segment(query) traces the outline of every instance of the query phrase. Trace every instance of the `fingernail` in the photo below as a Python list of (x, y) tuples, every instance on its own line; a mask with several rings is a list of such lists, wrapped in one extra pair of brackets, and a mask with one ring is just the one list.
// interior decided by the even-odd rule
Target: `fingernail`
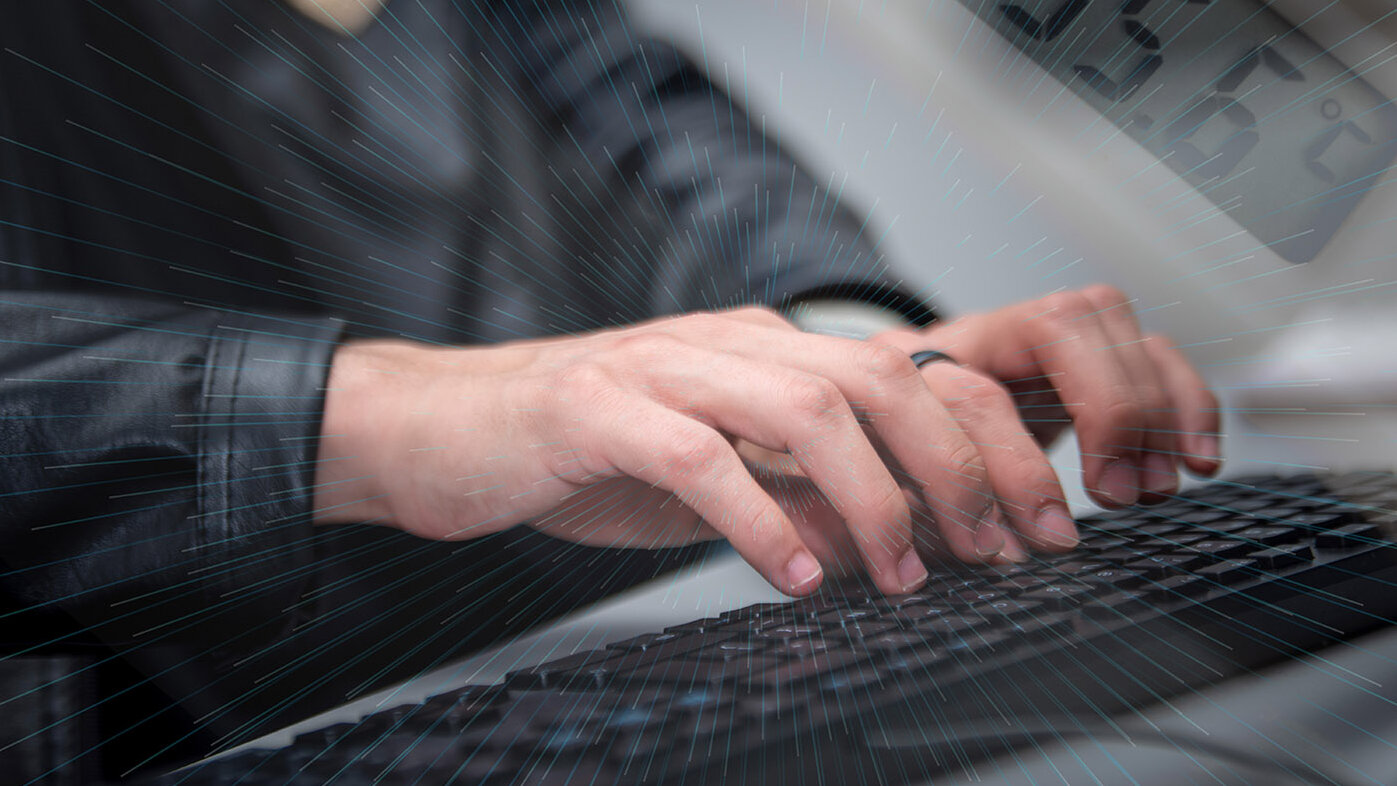
[(901, 591), (905, 593), (914, 591), (922, 586), (928, 578), (928, 571), (915, 549), (909, 549), (899, 562), (897, 568), (897, 573)]
[(1098, 490), (1105, 496), (1117, 504), (1124, 506), (1133, 504), (1139, 499), (1139, 485), (1138, 474), (1132, 464), (1124, 459), (1117, 459), (1109, 464), (1103, 471)]
[(1080, 541), (1075, 524), (1065, 508), (1058, 505), (1048, 505), (1041, 510), (1036, 520), (1035, 538), (1046, 544), (1065, 549), (1075, 548)]
[(786, 574), (788, 585), (788, 594), (795, 595), (801, 595), (813, 590), (821, 581), (823, 577), (823, 571), (817, 560), (809, 553), (801, 552), (791, 559), (786, 568)]
[(987, 516), (981, 520), (974, 536), (974, 545), (978, 556), (983, 559), (987, 559), (1001, 553), (1005, 546), (1005, 539), (1002, 531), (992, 516)]
[(1195, 444), (1196, 449), (1195, 455), (1204, 460), (1216, 463), (1221, 463), (1220, 439), (1214, 435), (1201, 435), (1196, 437)]
[(1171, 495), (1177, 488), (1177, 473), (1172, 460), (1167, 456), (1156, 453), (1151, 453), (1146, 456), (1142, 473), (1143, 486), (1155, 494)]
[(1014, 541), (1014, 539), (1006, 537), (1004, 540), (1004, 546), (997, 556), (998, 560), (1010, 563), (1022, 563), (1028, 561), (1028, 556), (1020, 544)]

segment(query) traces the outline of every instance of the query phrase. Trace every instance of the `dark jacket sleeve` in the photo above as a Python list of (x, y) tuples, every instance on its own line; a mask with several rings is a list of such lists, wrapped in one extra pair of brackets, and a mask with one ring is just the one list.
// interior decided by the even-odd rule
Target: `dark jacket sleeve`
[(605, 261), (606, 275), (620, 287), (629, 279), (643, 282), (650, 312), (670, 313), (754, 303), (783, 307), (803, 298), (843, 298), (864, 301), (895, 311), (917, 325), (933, 318), (927, 306), (904, 289), (879, 251), (875, 226), (812, 177), (769, 138), (763, 121), (758, 124), (701, 73), (688, 58), (668, 43), (639, 39), (617, 14), (615, 2), (536, 3), (531, 46), (518, 49), (519, 84), (532, 91), (540, 105), (537, 116), (552, 124), (554, 192), (562, 216), (586, 217), (561, 226), (585, 247), (579, 255)]
[(340, 329), (335, 321), (262, 317), (122, 296), (8, 291), (0, 294), (0, 498), (0, 596), (10, 607), (3, 626), (10, 639), (43, 640), (36, 632), (72, 630), (71, 617), (96, 637), (111, 644), (179, 624), (224, 603), (246, 602), (273, 585), (279, 598), (292, 592), (310, 559), (308, 513), (324, 376)]

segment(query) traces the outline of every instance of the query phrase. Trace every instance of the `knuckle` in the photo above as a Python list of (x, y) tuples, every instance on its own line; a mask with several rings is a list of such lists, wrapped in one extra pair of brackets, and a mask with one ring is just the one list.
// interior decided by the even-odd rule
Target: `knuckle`
[(767, 306), (749, 305), (734, 309), (732, 313), (749, 321), (769, 325), (775, 327), (791, 327), (790, 323), (775, 310)]
[(745, 534), (745, 538), (752, 547), (760, 553), (773, 553), (778, 551), (787, 537), (776, 516), (772, 514), (761, 504), (754, 504), (749, 507), (740, 523)]
[(836, 415), (843, 403), (843, 397), (840, 391), (832, 382), (820, 377), (798, 377), (788, 383), (784, 395), (788, 406), (804, 420), (826, 420)]
[(663, 450), (663, 462), (669, 471), (680, 477), (691, 477), (706, 471), (710, 471), (718, 465), (724, 453), (732, 449), (719, 434), (710, 430), (682, 429), (671, 435)]
[(614, 349), (628, 356), (650, 359), (669, 355), (676, 351), (682, 343), (677, 339), (665, 333), (653, 332), (639, 332), (620, 337), (615, 342)]
[(1082, 294), (1090, 301), (1096, 304), (1098, 309), (1118, 306), (1129, 301), (1128, 296), (1121, 290), (1113, 285), (1105, 284), (1093, 284), (1083, 289)]
[(1173, 341), (1166, 335), (1158, 333), (1147, 333), (1142, 336), (1141, 343), (1144, 349), (1152, 354), (1159, 352), (1173, 351), (1175, 348)]
[(616, 386), (611, 377), (601, 365), (591, 361), (583, 361), (569, 365), (558, 372), (553, 386), (558, 397), (563, 400), (586, 404), (604, 396)]
[(1130, 436), (1138, 436), (1144, 420), (1144, 415), (1139, 403), (1126, 396), (1114, 396), (1099, 409), (1099, 418), (1103, 428), (1126, 431)]
[(855, 364), (862, 372), (876, 381), (885, 382), (895, 382), (915, 378), (919, 372), (908, 354), (892, 346), (864, 341), (855, 348)]
[(1059, 323), (1069, 323), (1076, 322), (1094, 313), (1097, 309), (1084, 293), (1077, 291), (1068, 291), (1054, 294), (1045, 299), (1045, 305), (1047, 310), (1046, 317)]
[(1175, 415), (1172, 402), (1161, 385), (1149, 385), (1141, 387), (1138, 394), (1142, 416), (1149, 418), (1165, 418)]
[(695, 331), (701, 334), (707, 334), (730, 327), (730, 322), (718, 313), (712, 312), (700, 312), (687, 315), (680, 319), (686, 329)]
[(1012, 412), (1014, 408), (1008, 390), (996, 380), (967, 369), (955, 369), (952, 377), (955, 387), (954, 396), (946, 401), (947, 406), (962, 415), (981, 416), (1007, 412)]
[(1221, 407), (1220, 401), (1216, 394), (1211, 389), (1205, 388), (1201, 391), (1200, 398), (1200, 405), (1204, 413), (1216, 419)]
[(962, 440), (947, 450), (945, 470), (959, 478), (958, 484), (977, 491), (988, 486), (988, 470), (985, 460), (977, 448), (967, 440)]

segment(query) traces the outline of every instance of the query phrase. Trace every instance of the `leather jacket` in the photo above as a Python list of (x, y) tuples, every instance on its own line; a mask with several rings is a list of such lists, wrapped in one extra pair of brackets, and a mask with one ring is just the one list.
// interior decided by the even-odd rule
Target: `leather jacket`
[(479, 343), (594, 329), (669, 313), (755, 302), (779, 305), (813, 292), (875, 301), (924, 323), (930, 313), (897, 291), (866, 224), (817, 184), (671, 46), (635, 38), (612, 2), (391, 0), (361, 35), (343, 36), (272, 0), (133, 1), (8, 3), (0, 7), (0, 553), (0, 634), (11, 653), (94, 647), (97, 660), (130, 672), (122, 690), (104, 690), (103, 707), (121, 707), (123, 734), (151, 739), (132, 760), (236, 742), (471, 650), (691, 557), (693, 552), (616, 554), (556, 542), (522, 529), (464, 544), (425, 543), (380, 527), (311, 528), (308, 518), (323, 385), (334, 347), (356, 337), (397, 336), (438, 343)]

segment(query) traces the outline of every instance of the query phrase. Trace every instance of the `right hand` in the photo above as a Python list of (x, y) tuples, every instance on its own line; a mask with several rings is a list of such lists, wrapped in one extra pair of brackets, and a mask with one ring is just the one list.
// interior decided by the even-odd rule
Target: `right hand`
[[(696, 314), (575, 337), (510, 343), (478, 348), (441, 349), (400, 341), (351, 342), (338, 351), (331, 371), (317, 472), (316, 521), (378, 521), (430, 539), (474, 538), (524, 522), (557, 536), (588, 544), (650, 548), (723, 536), (778, 589), (795, 596), (815, 591), (824, 576), (815, 552), (829, 562), (852, 551), (883, 592), (900, 593), (920, 588), (928, 574), (915, 546), (933, 540), (964, 561), (985, 561), (1003, 549), (1005, 518), (989, 479), (993, 468), (1004, 500), (1063, 500), (1059, 482), (1001, 386), (967, 369), (958, 369), (955, 403), (942, 405), (905, 354), (888, 346), (802, 333), (768, 309), (746, 309), (713, 314)], [(759, 483), (738, 453), (740, 441), (791, 456), (824, 499), (803, 501)], [(965, 418), (992, 421), (1001, 449), (982, 452), (966, 435)], [(1020, 533), (1044, 549), (1070, 548), (1076, 533)], [(908, 499), (929, 511), (934, 528), (915, 533)]]

